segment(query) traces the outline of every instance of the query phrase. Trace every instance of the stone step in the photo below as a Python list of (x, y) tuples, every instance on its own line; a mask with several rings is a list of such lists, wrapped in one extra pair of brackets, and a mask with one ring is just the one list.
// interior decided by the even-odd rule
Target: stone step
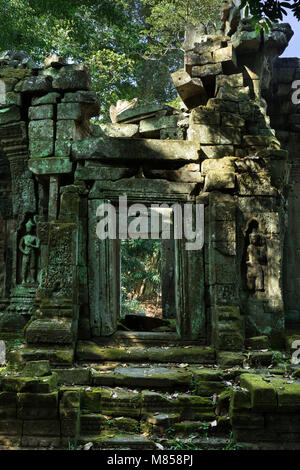
[(222, 373), (218, 370), (205, 368), (189, 367), (185, 363), (180, 367), (171, 365), (151, 365), (135, 366), (137, 365), (126, 366), (122, 364), (118, 366), (104, 366), (96, 368), (92, 368), (91, 375), (91, 382), (93, 386), (115, 386), (141, 389), (145, 388), (164, 391), (169, 390), (174, 391), (191, 390), (195, 390), (197, 395), (206, 396), (211, 396), (215, 393), (219, 393), (227, 387), (222, 379)]
[(191, 372), (181, 368), (159, 367), (154, 365), (146, 367), (124, 367), (122, 365), (111, 370), (93, 370), (92, 375), (92, 384), (95, 386), (107, 385), (108, 386), (121, 386), (137, 388), (146, 388), (162, 390), (186, 390), (190, 389), (193, 376)]
[[(137, 331), (118, 331), (112, 335), (108, 337), (103, 337), (96, 342), (100, 346), (111, 345), (109, 346), (115, 345), (119, 346), (122, 345), (139, 347), (160, 346), (165, 346), (169, 344), (175, 346), (197, 346), (202, 345), (202, 339), (196, 341), (188, 340), (182, 340), (176, 332), (159, 332)], [(204, 341), (203, 345), (205, 345)]]
[(104, 362), (108, 361), (125, 362), (138, 362), (143, 363), (147, 362), (160, 363), (179, 363), (202, 364), (213, 364), (215, 361), (215, 352), (213, 348), (206, 346), (182, 346), (174, 347), (170, 346), (141, 348), (137, 347), (106, 347), (100, 346), (92, 341), (80, 341), (77, 343), (76, 356), (77, 360), (82, 361)]
[(33, 347), (22, 345), (17, 348), (11, 351), (7, 354), (8, 360), (14, 363), (24, 364), (29, 361), (49, 360), (51, 365), (56, 366), (70, 366), (73, 364), (74, 356), (74, 348), (71, 346), (60, 346), (56, 347), (54, 346), (36, 345)]
[(154, 442), (146, 437), (137, 434), (108, 432), (106, 431), (96, 436), (81, 436), (77, 444), (83, 446), (90, 443), (92, 444), (92, 448), (107, 449), (130, 450), (154, 450), (156, 447)]
[(80, 417), (80, 435), (99, 435), (99, 433), (104, 431), (119, 432), (134, 432), (136, 433), (140, 431), (140, 423), (138, 419), (127, 417), (122, 416), (116, 417), (112, 417), (97, 413), (82, 413)]
[[(141, 390), (121, 388), (97, 387), (87, 387), (82, 390), (81, 395), (81, 411), (82, 415), (87, 415), (94, 414), (107, 416), (112, 418), (121, 417), (133, 418), (134, 420), (146, 419), (156, 413), (173, 413), (179, 415), (181, 420), (197, 420), (210, 421), (215, 419), (215, 405), (212, 398), (199, 396), (188, 393), (161, 393), (149, 390)], [(99, 424), (103, 423), (99, 415)], [(98, 420), (95, 417), (91, 419)]]
[(190, 438), (178, 440), (178, 439), (173, 440), (169, 440), (166, 442), (164, 442), (166, 449), (177, 450), (222, 450), (233, 450), (235, 447), (231, 441), (229, 437), (202, 437), (200, 438), (196, 438), (190, 439)]
[[(208, 437), (208, 436), (181, 439), (151, 438), (139, 434), (123, 433), (110, 433), (104, 432), (97, 436), (92, 435), (90, 436), (80, 436), (78, 443), (78, 447), (81, 448), (87, 444), (92, 444), (91, 449), (98, 449), (137, 450), (157, 450), (162, 448), (168, 450), (231, 450), (234, 446), (229, 437)], [(159, 448), (156, 444), (160, 444)]]

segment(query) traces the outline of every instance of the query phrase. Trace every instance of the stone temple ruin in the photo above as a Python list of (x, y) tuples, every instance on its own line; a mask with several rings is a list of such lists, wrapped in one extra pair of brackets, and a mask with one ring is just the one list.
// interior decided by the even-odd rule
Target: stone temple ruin
[[(292, 103), (293, 82), (300, 78), (300, 59), (279, 59), (293, 34), (289, 24), (277, 24), (269, 34), (256, 34), (250, 20), (241, 18), (235, 5), (224, 2), (220, 22), (187, 29), (184, 45), (184, 68), (171, 76), (183, 103), (181, 112), (166, 105), (121, 104), (111, 111), (114, 123), (98, 126), (90, 121), (100, 113), (97, 95), (90, 90), (90, 74), (86, 65), (69, 65), (55, 55), (46, 59), (43, 69), (36, 65), (26, 53), (6, 51), (0, 55), (0, 333), (7, 346), (6, 362), (0, 370), (0, 442), (1, 446), (44, 447), (65, 447), (92, 442), (95, 447), (110, 448), (155, 449), (156, 444), (193, 435), (200, 448), (225, 448), (231, 429), (235, 440), (247, 448), (300, 448), (300, 372), (288, 359), (300, 319), (299, 301), (300, 257), (298, 222), (300, 104)], [(185, 251), (184, 240), (163, 240), (162, 249), (163, 308), (171, 308), (176, 319), (176, 332), (118, 330), (120, 310), (120, 240), (99, 240), (96, 234), (97, 208), (103, 200), (116, 204), (121, 194), (131, 203), (203, 204), (205, 208), (205, 245), (200, 251)], [(202, 437), (203, 423), (213, 423), (207, 440)]]

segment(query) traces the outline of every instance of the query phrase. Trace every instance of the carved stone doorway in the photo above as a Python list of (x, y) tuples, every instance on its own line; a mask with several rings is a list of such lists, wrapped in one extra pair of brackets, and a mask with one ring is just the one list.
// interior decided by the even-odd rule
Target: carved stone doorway
[[(165, 264), (162, 268), (162, 288), (163, 308), (174, 309), (176, 320), (176, 330), (178, 340), (187, 340), (204, 342), (206, 338), (206, 320), (204, 296), (204, 257), (203, 250), (186, 250), (186, 239), (162, 240), (162, 258)], [(99, 205), (106, 202), (112, 202), (112, 199), (97, 199), (89, 199), (88, 246), (89, 307), (90, 311), (90, 324), (93, 337), (98, 338), (111, 336), (117, 332), (121, 301), (121, 266), (120, 239), (110, 239), (100, 240), (95, 232), (99, 219), (96, 215)], [(169, 203), (170, 199), (161, 197), (155, 202), (164, 203)], [(148, 206), (154, 200), (144, 199), (143, 203)], [(130, 203), (137, 201), (131, 199)], [(172, 199), (172, 203), (177, 202)], [(173, 280), (171, 279), (173, 271)]]

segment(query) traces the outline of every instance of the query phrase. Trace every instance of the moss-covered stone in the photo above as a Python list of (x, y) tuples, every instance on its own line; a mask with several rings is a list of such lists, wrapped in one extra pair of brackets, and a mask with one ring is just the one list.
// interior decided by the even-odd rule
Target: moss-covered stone
[(274, 387), (270, 381), (266, 381), (260, 376), (252, 374), (242, 374), (240, 377), (240, 381), (241, 387), (246, 388), (250, 393), (251, 403), (251, 407), (255, 410), (272, 410), (277, 408), (277, 398), (276, 391)]
[(57, 102), (61, 95), (59, 93), (55, 92), (52, 92), (45, 95), (38, 97), (33, 97), (32, 100), (32, 106), (36, 106), (48, 104), (54, 104)]
[(207, 368), (199, 367), (200, 368), (194, 367), (189, 367), (188, 370), (193, 374), (193, 378), (197, 381), (221, 381), (223, 378), (223, 371), (220, 369)]
[(235, 411), (248, 410), (251, 408), (251, 396), (249, 390), (242, 388), (238, 389), (236, 389), (232, 390), (231, 394), (230, 405), (230, 412), (231, 414), (235, 412)]
[(259, 336), (253, 337), (247, 339), (247, 346), (252, 349), (254, 350), (257, 349), (268, 349), (270, 348), (270, 344), (268, 336), (264, 335), (263, 336)]
[[(28, 163), (30, 169), (34, 174), (43, 175), (50, 174), (48, 175), (57, 174), (66, 174), (71, 173), (72, 169), (72, 163), (69, 158), (67, 153), (63, 154), (65, 155), (47, 158), (31, 158)], [(33, 152), (32, 157), (35, 156)]]
[(53, 105), (49, 104), (45, 104), (43, 105), (31, 107), (29, 109), (29, 119), (32, 120), (51, 119), (53, 118), (53, 112), (54, 114)]
[(51, 371), (50, 362), (45, 360), (43, 361), (31, 361), (27, 362), (22, 372), (22, 375), (26, 377), (40, 377), (47, 376), (51, 375)]
[(242, 365), (244, 360), (245, 360), (245, 355), (241, 353), (236, 352), (220, 351), (217, 356), (217, 360), (220, 367), (225, 369), (226, 368), (234, 366), (240, 366)]
[(39, 378), (35, 378), (19, 376), (10, 376), (2, 377), (1, 382), (1, 386), (3, 391), (14, 392), (18, 392), (45, 393), (49, 393), (55, 391), (57, 387), (57, 376), (54, 372), (52, 375)]
[(82, 410), (86, 412), (94, 413), (98, 413), (101, 412), (101, 398), (102, 388), (94, 388), (90, 390), (83, 390), (82, 393)]
[(26, 330), (26, 339), (29, 344), (40, 344), (44, 343), (65, 344), (69, 344), (73, 342), (73, 337), (74, 333), (73, 329), (72, 320), (68, 318), (60, 318), (59, 320), (55, 319), (39, 319), (32, 322)]
[(128, 362), (161, 362), (159, 363), (171, 362), (182, 363), (180, 362), (207, 364), (212, 363), (215, 357), (213, 348), (208, 347), (194, 346), (189, 348), (175, 347), (171, 347), (167, 349), (158, 347), (140, 348), (129, 347), (125, 348), (107, 348), (98, 346), (97, 344), (91, 341), (79, 341), (77, 345), (77, 356), (79, 360), (109, 361)]
[(51, 393), (17, 393), (17, 415), (19, 419), (23, 419), (25, 420), (29, 419), (33, 420), (38, 419), (58, 419), (58, 392), (53, 392)]
[(89, 384), (91, 380), (90, 372), (90, 368), (67, 368), (69, 369), (56, 368), (55, 371), (58, 377), (58, 383), (61, 384), (78, 385), (82, 385)]
[(122, 433), (124, 434), (119, 433), (115, 431), (103, 431), (100, 436), (96, 437), (80, 438), (78, 443), (83, 445), (89, 442), (93, 442), (93, 448), (108, 449), (128, 450), (129, 449), (152, 450), (156, 449), (154, 442), (144, 436)]
[(141, 394), (137, 392), (128, 391), (123, 389), (102, 389), (101, 394), (101, 412), (106, 415), (113, 416), (139, 417), (141, 412)]
[(216, 393), (216, 394), (220, 393), (225, 390), (226, 386), (225, 384), (221, 382), (209, 381), (202, 381), (194, 380), (191, 385), (193, 388), (193, 392), (198, 395), (206, 397), (210, 397)]

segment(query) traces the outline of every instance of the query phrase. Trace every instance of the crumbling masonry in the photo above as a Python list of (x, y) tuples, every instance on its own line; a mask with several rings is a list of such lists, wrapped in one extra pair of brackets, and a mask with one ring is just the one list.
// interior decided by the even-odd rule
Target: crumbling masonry
[[(92, 90), (87, 66), (68, 64), (55, 55), (47, 58), (42, 69), (24, 52), (4, 51), (0, 56), (0, 334), (10, 347), (7, 356), (8, 365), (0, 370), (0, 444), (28, 447), (63, 447), (89, 441), (101, 447), (154, 448), (157, 441), (167, 445), (171, 436), (197, 435), (200, 448), (202, 423), (216, 421), (209, 446), (222, 447), (232, 426), (236, 440), (251, 448), (299, 448), (300, 388), (296, 376), (286, 381), (286, 367), (280, 365), (269, 378), (256, 368), (269, 366), (276, 350), (284, 350), (296, 336), (288, 336), (288, 329), (300, 324), (299, 291), (300, 268), (298, 222), (300, 104), (292, 104), (292, 82), (300, 78), (300, 60), (279, 58), (293, 34), (289, 24), (276, 24), (270, 34), (256, 34), (250, 20), (242, 19), (236, 6), (224, 2), (220, 22), (187, 29), (184, 45), (184, 69), (171, 75), (183, 103), (180, 111), (165, 105), (120, 105), (110, 111), (114, 124), (94, 125), (90, 119), (99, 114), (99, 100)], [(205, 204), (205, 245), (201, 251), (186, 251), (183, 240), (163, 241), (163, 306), (175, 312), (176, 333), (118, 331), (120, 308), (120, 245), (118, 240), (99, 240), (96, 235), (96, 209), (102, 201), (117, 202), (120, 195), (126, 195), (129, 202)], [(116, 392), (114, 386), (124, 387)]]

